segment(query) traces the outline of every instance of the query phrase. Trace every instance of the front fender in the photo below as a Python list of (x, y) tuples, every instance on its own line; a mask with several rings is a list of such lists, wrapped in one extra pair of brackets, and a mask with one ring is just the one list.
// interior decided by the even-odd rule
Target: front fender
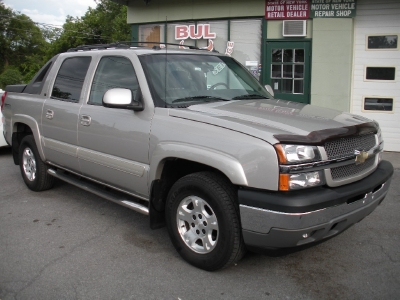
[(157, 145), (153, 153), (150, 163), (149, 183), (153, 181), (153, 180), (160, 179), (165, 160), (167, 158), (173, 157), (192, 161), (207, 165), (219, 170), (227, 176), (233, 184), (244, 186), (248, 186), (248, 182), (242, 165), (233, 157), (227, 154), (211, 149), (199, 146), (173, 142), (162, 142)]

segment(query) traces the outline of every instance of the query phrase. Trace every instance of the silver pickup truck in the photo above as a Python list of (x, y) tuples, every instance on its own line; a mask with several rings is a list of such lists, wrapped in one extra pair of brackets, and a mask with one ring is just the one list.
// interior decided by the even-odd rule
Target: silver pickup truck
[(35, 192), (52, 188), (55, 177), (149, 216), (151, 228), (157, 228), (166, 225), (173, 244), (181, 256), (191, 264), (209, 271), (229, 266), (241, 259), (246, 249), (295, 247), (322, 240), (340, 233), (372, 212), (385, 199), (393, 172), (392, 164), (382, 159), (383, 142), (379, 125), (374, 121), (348, 113), (276, 99), (242, 66), (230, 56), (199, 50), (174, 50), (157, 47), (149, 48), (118, 45), (77, 47), (52, 58), (27, 85), (8, 86), (2, 101), (5, 140), (11, 145), (15, 164), (19, 166), (26, 185)]

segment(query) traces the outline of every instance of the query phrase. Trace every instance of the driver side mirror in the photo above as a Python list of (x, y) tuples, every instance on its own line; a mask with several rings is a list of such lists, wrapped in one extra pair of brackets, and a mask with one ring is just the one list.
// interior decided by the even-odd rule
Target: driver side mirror
[(265, 89), (266, 89), (268, 93), (270, 93), (272, 97), (274, 97), (274, 93), (273, 88), (269, 85), (265, 85)]
[[(139, 101), (140, 97), (134, 97), (130, 89), (120, 88), (114, 88), (109, 90), (104, 94), (103, 99), (103, 106), (113, 108), (120, 108), (131, 109), (135, 111), (141, 111), (144, 109), (143, 105), (141, 101)], [(138, 89), (137, 95), (140, 95), (140, 91)]]

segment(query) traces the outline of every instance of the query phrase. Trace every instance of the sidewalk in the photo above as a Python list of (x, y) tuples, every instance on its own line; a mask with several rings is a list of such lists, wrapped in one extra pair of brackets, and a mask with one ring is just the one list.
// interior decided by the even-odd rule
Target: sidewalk
[(383, 159), (386, 160), (390, 161), (395, 169), (400, 169), (400, 152), (384, 152), (383, 155)]

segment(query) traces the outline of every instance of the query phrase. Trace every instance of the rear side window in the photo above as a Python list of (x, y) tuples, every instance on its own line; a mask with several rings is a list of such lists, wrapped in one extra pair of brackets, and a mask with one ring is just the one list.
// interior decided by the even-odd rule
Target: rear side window
[(69, 58), (64, 61), (58, 73), (53, 87), (52, 94), (52, 98), (74, 102), (79, 102), (80, 97), (85, 77), (89, 67), (91, 61), (91, 57), (72, 57), (74, 58)]
[(134, 69), (130, 60), (124, 57), (116, 56), (106, 56), (101, 59), (95, 74), (91, 88), (90, 97), (88, 103), (95, 105), (102, 105), (102, 100), (106, 91), (113, 88), (123, 88), (130, 89), (134, 98), (138, 89), (138, 81)]
[(58, 55), (54, 57), (50, 60), (50, 61), (46, 63), (46, 65), (42, 67), (31, 81), (24, 90), (23, 93), (40, 95), (40, 92), (41, 94), (44, 83), (45, 79), (46, 79), (51, 68)]

